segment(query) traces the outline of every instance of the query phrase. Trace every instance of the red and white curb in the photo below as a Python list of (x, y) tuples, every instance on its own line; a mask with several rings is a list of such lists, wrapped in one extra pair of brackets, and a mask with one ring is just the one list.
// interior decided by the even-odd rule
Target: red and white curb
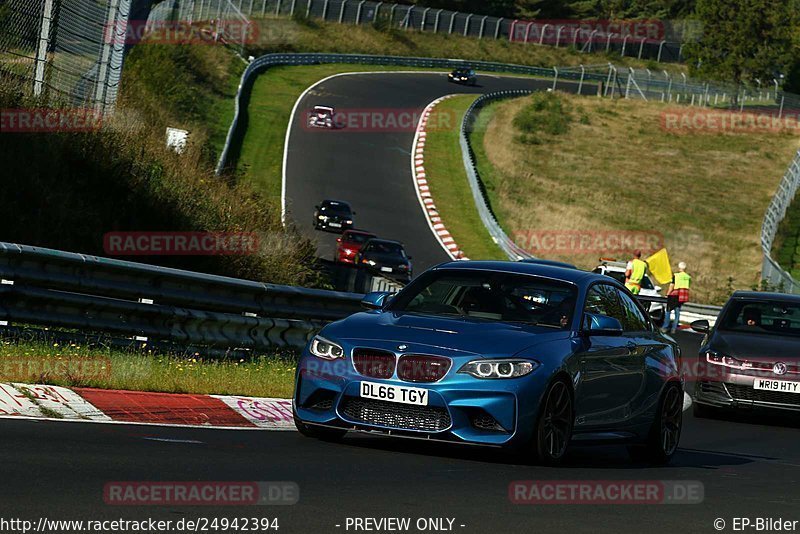
[(413, 144), (411, 162), (415, 188), (418, 199), (425, 215), (429, 226), (435, 237), (450, 257), (454, 260), (469, 260), (459, 247), (443, 222), (437, 209), (431, 194), (424, 165), (424, 151), (427, 138), (427, 125), (432, 111), (440, 102), (458, 95), (448, 95), (432, 101), (423, 111), (416, 130)]
[(38, 384), (0, 383), (0, 418), (26, 418), (109, 423), (127, 423), (240, 429), (295, 430), (292, 413), (292, 401), (288, 399), (233, 396), (158, 393), (86, 388), (70, 388)]

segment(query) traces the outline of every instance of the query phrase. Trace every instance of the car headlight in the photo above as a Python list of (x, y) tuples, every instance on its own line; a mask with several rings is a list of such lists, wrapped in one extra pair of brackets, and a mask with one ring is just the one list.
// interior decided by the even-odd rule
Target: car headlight
[(354, 222), (351, 220), (345, 220), (345, 224), (351, 224)]
[(743, 369), (750, 368), (751, 365), (738, 359), (711, 351), (706, 351), (706, 361), (712, 364), (738, 369)]
[(328, 360), (332, 360), (344, 357), (344, 351), (341, 346), (326, 339), (320, 336), (315, 336), (311, 342), (310, 351), (313, 355)]
[(477, 360), (471, 361), (461, 367), (458, 373), (464, 373), (480, 379), (501, 379), (522, 377), (534, 371), (540, 364), (534, 361), (524, 360), (501, 359), (499, 360)]
[(374, 267), (375, 266), (377, 265), (375, 261), (367, 259), (362, 259), (362, 263), (365, 264), (367, 264)]
[(325, 221), (329, 218), (328, 217), (323, 215), (319, 215), (318, 218), (321, 220)]

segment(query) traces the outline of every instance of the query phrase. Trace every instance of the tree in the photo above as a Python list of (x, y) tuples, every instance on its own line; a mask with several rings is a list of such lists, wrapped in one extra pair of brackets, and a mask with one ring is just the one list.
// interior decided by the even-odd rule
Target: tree
[(696, 15), (702, 26), (702, 37), (696, 42), (688, 44), (684, 50), (692, 73), (705, 78), (731, 82), (736, 84), (753, 82), (757, 80), (771, 80), (776, 72), (786, 72), (792, 60), (792, 21), (796, 16), (788, 0), (697, 0)]

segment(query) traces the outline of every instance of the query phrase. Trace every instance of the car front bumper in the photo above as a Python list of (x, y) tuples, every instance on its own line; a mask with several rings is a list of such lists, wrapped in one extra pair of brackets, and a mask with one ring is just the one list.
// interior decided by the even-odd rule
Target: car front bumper
[[(348, 359), (329, 362), (304, 353), (299, 365), (294, 402), (296, 415), (303, 423), (359, 431), (373, 432), (397, 436), (489, 446), (504, 446), (530, 437), (538, 412), (539, 401), (547, 385), (547, 377), (538, 370), (524, 377), (505, 380), (482, 380), (451, 370), (441, 381), (433, 383), (408, 382), (397, 379), (384, 380), (361, 375), (355, 370)], [(422, 406), (363, 398), (359, 395), (362, 381), (428, 390), (428, 405)]]
[(766, 378), (770, 380), (789, 380), (784, 378), (762, 376), (758, 377), (751, 374), (740, 374), (733, 372), (726, 372), (723, 377), (713, 379), (701, 378), (697, 380), (695, 384), (693, 401), (700, 404), (723, 408), (745, 409), (762, 408), (800, 412), (800, 394), (795, 393), (756, 389), (752, 386), (757, 378)]

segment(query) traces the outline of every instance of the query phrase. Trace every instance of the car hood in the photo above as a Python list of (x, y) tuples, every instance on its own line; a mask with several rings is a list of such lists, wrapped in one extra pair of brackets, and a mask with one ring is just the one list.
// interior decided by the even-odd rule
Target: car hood
[(755, 362), (796, 361), (800, 356), (800, 337), (781, 336), (766, 334), (716, 331), (708, 348), (736, 358)]
[(466, 355), (488, 357), (510, 357), (527, 348), (547, 342), (570, 337), (570, 332), (550, 328), (488, 321), (470, 318), (449, 318), (393, 312), (363, 312), (329, 325), (320, 334), (333, 341), (345, 342), (351, 345), (365, 345), (394, 351), (401, 344), (407, 345), (406, 352), (422, 351), (451, 356)]

